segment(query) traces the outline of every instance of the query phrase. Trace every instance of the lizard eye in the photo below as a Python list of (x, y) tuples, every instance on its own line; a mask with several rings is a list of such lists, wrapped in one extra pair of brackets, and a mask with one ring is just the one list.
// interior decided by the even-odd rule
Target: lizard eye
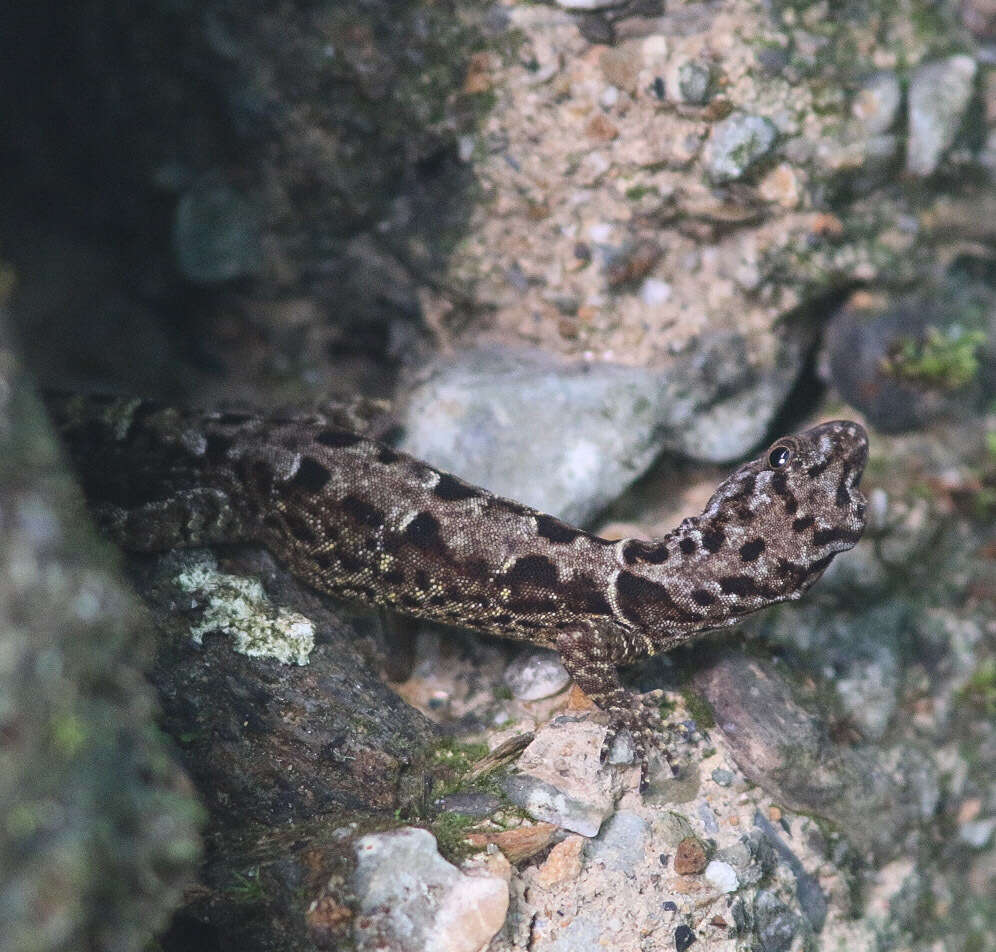
[(792, 457), (792, 453), (791, 449), (785, 446), (775, 446), (768, 455), (768, 463), (770, 467), (777, 470), (783, 468), (788, 464)]

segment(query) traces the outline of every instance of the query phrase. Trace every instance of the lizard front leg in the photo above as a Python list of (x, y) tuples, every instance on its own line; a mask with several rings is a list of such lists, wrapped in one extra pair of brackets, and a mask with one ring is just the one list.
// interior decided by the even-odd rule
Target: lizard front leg
[(602, 762), (606, 760), (613, 741), (620, 730), (627, 729), (631, 735), (641, 768), (641, 791), (646, 789), (648, 780), (648, 750), (656, 749), (662, 754), (672, 771), (676, 772), (669, 751), (663, 746), (659, 733), (661, 719), (658, 704), (663, 692), (659, 690), (640, 695), (623, 688), (618, 677), (617, 665), (628, 663), (646, 655), (646, 650), (632, 644), (617, 630), (592, 624), (582, 624), (558, 634), (556, 645), (566, 669), (576, 684), (598, 707), (609, 715), (610, 722), (601, 753)]

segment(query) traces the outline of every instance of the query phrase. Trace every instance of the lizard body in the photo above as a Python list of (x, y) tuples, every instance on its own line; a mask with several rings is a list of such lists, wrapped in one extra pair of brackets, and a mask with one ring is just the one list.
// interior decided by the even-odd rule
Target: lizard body
[(349, 422), (320, 416), (290, 419), (239, 413), (185, 411), (119, 398), (52, 396), (48, 405), (78, 469), (89, 501), (108, 533), (125, 548), (142, 551), (240, 541), (261, 542), (301, 580), (331, 595), (557, 649), (576, 684), (611, 717), (606, 745), (620, 728), (629, 728), (646, 774), (646, 748), (658, 719), (651, 694), (641, 699), (620, 687), (616, 666), (674, 647), (707, 630), (728, 626), (766, 605), (801, 597), (836, 555), (857, 543), (864, 528), (865, 499), (857, 488), (867, 457), (867, 438), (860, 424), (837, 420), (778, 441), (759, 458), (740, 467), (720, 485), (703, 511), (658, 540), (606, 540), (513, 501), (501, 498), (338, 424)]

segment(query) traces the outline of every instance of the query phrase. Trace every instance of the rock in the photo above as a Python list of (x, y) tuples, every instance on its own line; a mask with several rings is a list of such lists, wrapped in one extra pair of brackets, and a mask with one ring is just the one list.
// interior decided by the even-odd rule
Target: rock
[(713, 182), (719, 184), (742, 179), (752, 167), (771, 153), (777, 141), (778, 131), (774, 124), (767, 118), (742, 112), (735, 112), (713, 127), (707, 146), (705, 156), (706, 170)]
[(851, 106), (852, 114), (861, 126), (867, 136), (877, 136), (890, 131), (896, 120), (902, 98), (902, 88), (898, 78), (893, 72), (881, 72), (868, 79), (855, 96)]
[(548, 887), (569, 880), (575, 879), (581, 871), (582, 850), (587, 841), (582, 836), (572, 835), (554, 846), (536, 874), (536, 881), (540, 886)]
[(937, 802), (936, 768), (912, 748), (902, 747), (885, 753), (865, 747), (847, 747), (830, 743), (823, 725), (794, 701), (789, 690), (771, 666), (728, 649), (695, 675), (695, 685), (715, 711), (716, 721), (740, 770), (777, 800), (801, 812), (821, 814), (839, 824), (855, 842), (882, 858), (903, 849), (904, 835), (932, 813)]
[(865, 413), (872, 424), (885, 432), (894, 433), (921, 427), (938, 418), (964, 416), (980, 398), (981, 381), (979, 353), (985, 334), (969, 321), (963, 319), (956, 301), (949, 301), (944, 293), (930, 298), (904, 298), (886, 308), (846, 306), (831, 321), (825, 340), (826, 363), (830, 380), (844, 399)]
[(566, 364), (538, 351), (469, 350), (435, 364), (411, 387), (398, 412), (404, 425), (403, 449), (470, 482), (575, 523), (585, 523), (606, 506), (665, 448), (712, 461), (735, 459), (761, 440), (771, 419), (794, 380), (805, 354), (805, 335), (782, 334), (779, 359), (762, 374), (748, 364), (745, 340), (737, 334), (712, 336), (666, 369), (656, 370), (607, 364)]
[(732, 893), (738, 889), (739, 883), (736, 872), (728, 863), (718, 860), (709, 861), (704, 873), (705, 879), (709, 882), (718, 890), (723, 893)]
[(754, 908), (755, 928), (764, 952), (787, 952), (799, 931), (800, 921), (790, 908), (769, 891), (761, 889), (755, 897)]
[(826, 920), (828, 908), (826, 899), (815, 877), (806, 872), (799, 859), (783, 840), (773, 825), (759, 812), (754, 819), (754, 825), (759, 828), (781, 859), (791, 869), (796, 880), (796, 894), (800, 907), (806, 916), (814, 932), (821, 931)]
[(697, 811), (699, 817), (707, 834), (714, 834), (719, 832), (718, 822), (714, 812), (708, 804), (703, 801), (698, 804)]
[(696, 942), (696, 934), (686, 925), (682, 924), (675, 929), (674, 936), (674, 945), (676, 952), (685, 952)]
[(958, 832), (959, 839), (975, 849), (983, 849), (993, 836), (996, 831), (996, 818), (983, 819), (970, 821), (960, 825)]
[(501, 807), (501, 800), (494, 795), (475, 791), (453, 793), (439, 799), (436, 804), (442, 812), (455, 813), (479, 819), (487, 818)]
[(520, 700), (531, 701), (553, 696), (563, 690), (571, 682), (557, 652), (540, 650), (521, 653), (508, 665), (504, 674), (504, 680), (514, 696)]
[(678, 843), (674, 859), (673, 867), (676, 872), (682, 875), (694, 875), (700, 873), (706, 868), (707, 862), (705, 851), (700, 841), (695, 837), (687, 837)]
[(508, 776), (502, 786), (510, 799), (534, 816), (588, 837), (596, 836), (604, 820), (612, 814), (620, 788), (618, 772), (601, 769), (600, 752), (606, 729), (587, 719), (576, 721), (562, 717), (544, 726), (519, 758), (518, 765), (521, 774)]
[(906, 167), (910, 173), (920, 176), (930, 175), (936, 170), (944, 153), (953, 143), (972, 95), (977, 67), (975, 60), (969, 56), (960, 54), (919, 66), (912, 76), (909, 95), (909, 130)]
[(689, 105), (704, 105), (709, 99), (712, 82), (712, 74), (708, 65), (704, 63), (686, 60), (678, 64), (673, 73), (673, 82), (668, 86), (674, 90), (676, 100)]
[(622, 871), (633, 868), (644, 860), (648, 828), (647, 821), (633, 812), (620, 810), (607, 822), (597, 838), (589, 842), (586, 853), (590, 859), (601, 863), (610, 869)]
[(360, 914), (355, 925), (356, 947), (363, 952), (371, 952), (388, 947), (397, 952), (475, 952), (488, 942), (503, 925), (509, 902), (508, 883), (496, 876), (468, 876), (444, 860), (437, 851), (435, 838), (426, 830), (406, 828), (387, 833), (364, 836), (356, 844), (357, 864), (353, 879)]
[(198, 867), (203, 810), (176, 758), (176, 747), (160, 733), (158, 708), (143, 671), (155, 643), (154, 626), (140, 608), (109, 547), (95, 535), (43, 411), (8, 345), (5, 315), (0, 311), (0, 816), (0, 944), (6, 952), (93, 948), (144, 949), (168, 920)]
[(197, 186), (182, 196), (176, 208), (173, 230), (173, 244), (178, 268), (185, 277), (198, 284), (216, 284), (251, 274), (257, 269), (261, 257), (257, 219), (251, 204), (227, 184)]
[(710, 775), (713, 781), (718, 785), (722, 787), (728, 787), (732, 785), (734, 778), (734, 774), (723, 768), (715, 768)]
[(536, 824), (526, 824), (509, 830), (472, 834), (466, 838), (467, 842), (476, 847), (485, 847), (492, 843), (499, 848), (510, 864), (517, 864), (533, 856), (549, 846), (558, 828), (552, 823), (538, 823)]

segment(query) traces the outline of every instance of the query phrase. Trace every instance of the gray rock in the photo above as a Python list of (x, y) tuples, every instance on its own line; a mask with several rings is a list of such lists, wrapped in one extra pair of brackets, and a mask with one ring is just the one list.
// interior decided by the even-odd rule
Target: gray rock
[(820, 932), (825, 922), (828, 909), (826, 899), (816, 879), (807, 872), (798, 858), (781, 837), (773, 825), (759, 811), (754, 818), (754, 825), (759, 828), (782, 860), (792, 871), (796, 880), (796, 895), (801, 908), (815, 932)]
[(534, 818), (555, 824), (566, 829), (588, 837), (596, 836), (604, 820), (611, 812), (611, 805), (603, 802), (587, 802), (568, 795), (553, 785), (528, 776), (511, 775), (503, 783), (503, 790), (511, 801), (529, 812)]
[(508, 666), (504, 674), (504, 681), (517, 699), (528, 701), (537, 700), (555, 695), (566, 687), (571, 680), (557, 653), (552, 651), (538, 650), (520, 653)]
[(735, 112), (715, 125), (712, 130), (705, 154), (706, 170), (711, 180), (718, 184), (739, 180), (759, 161), (772, 151), (777, 141), (778, 131), (774, 124), (766, 117), (740, 112)]
[(411, 387), (398, 413), (406, 430), (401, 448), (475, 484), (575, 523), (586, 523), (635, 479), (664, 448), (705, 460), (722, 461), (737, 458), (762, 439), (769, 423), (794, 381), (803, 360), (809, 333), (802, 329), (784, 334), (774, 364), (762, 370), (749, 366), (744, 340), (735, 334), (715, 334), (661, 370), (603, 364), (564, 364), (539, 351), (470, 350), (435, 365)]
[(913, 74), (909, 95), (909, 131), (906, 167), (913, 175), (928, 176), (936, 170), (944, 153), (953, 143), (972, 95), (977, 67), (975, 60), (969, 56), (960, 54), (920, 66)]
[(203, 815), (190, 783), (173, 759), (175, 750), (159, 732), (157, 706), (140, 666), (149, 660), (154, 639), (153, 626), (134, 600), (131, 585), (119, 577), (109, 547), (95, 537), (44, 414), (7, 344), (4, 314), (0, 313), (0, 743), (0, 945), (7, 952), (96, 948), (122, 950), (145, 948), (166, 922), (196, 870), (201, 850), (198, 831)]
[(700, 802), (697, 807), (697, 812), (706, 833), (711, 834), (718, 833), (719, 829), (718, 821), (714, 812), (708, 804), (704, 802)]
[(557, 5), (568, 10), (576, 10), (587, 11), (605, 9), (620, 5), (627, 0), (556, 0)]
[(693, 61), (687, 61), (679, 66), (677, 72), (677, 98), (682, 102), (692, 105), (702, 105), (708, 102), (712, 79), (712, 75), (708, 65)]
[(212, 184), (194, 187), (182, 196), (176, 208), (173, 230), (173, 245), (177, 264), (182, 274), (191, 281), (201, 284), (215, 284), (252, 274), (258, 267), (261, 255), (257, 216), (251, 204), (227, 184)]
[(398, 952), (475, 952), (489, 941), (504, 923), (509, 898), (508, 885), (503, 878), (483, 875), (466, 875), (439, 856), (434, 838), (427, 830), (406, 828), (387, 833), (364, 836), (356, 844), (357, 863), (353, 883), (361, 916), (356, 919), (355, 934), (357, 948), (363, 952), (389, 948)]
[(889, 131), (895, 124), (902, 98), (902, 89), (898, 78), (893, 72), (881, 72), (869, 78), (858, 92), (852, 104), (852, 114), (868, 136), (878, 136)]
[(728, 787), (732, 785), (734, 778), (734, 773), (723, 768), (715, 768), (711, 774), (712, 780), (718, 785), (722, 787)]
[(592, 860), (600, 862), (610, 869), (623, 871), (631, 869), (644, 860), (648, 828), (648, 822), (638, 815), (628, 811), (619, 811), (607, 822), (597, 838), (587, 844), (587, 854)]
[(755, 895), (754, 906), (755, 930), (764, 952), (787, 952), (800, 928), (800, 921), (790, 908), (769, 891), (761, 890)]
[(904, 848), (904, 836), (933, 813), (937, 800), (936, 769), (917, 751), (902, 746), (886, 752), (866, 747), (848, 747), (832, 744), (821, 721), (801, 708), (792, 698), (789, 689), (770, 665), (728, 650), (695, 676), (695, 684), (714, 710), (718, 729), (724, 734), (732, 756), (743, 773), (774, 797), (794, 809), (824, 816), (839, 824), (860, 849), (869, 849), (879, 857), (891, 856)]
[(497, 796), (481, 792), (458, 792), (446, 796), (437, 801), (436, 805), (443, 811), (460, 814), (478, 819), (482, 819), (491, 815), (501, 807), (502, 802)]

